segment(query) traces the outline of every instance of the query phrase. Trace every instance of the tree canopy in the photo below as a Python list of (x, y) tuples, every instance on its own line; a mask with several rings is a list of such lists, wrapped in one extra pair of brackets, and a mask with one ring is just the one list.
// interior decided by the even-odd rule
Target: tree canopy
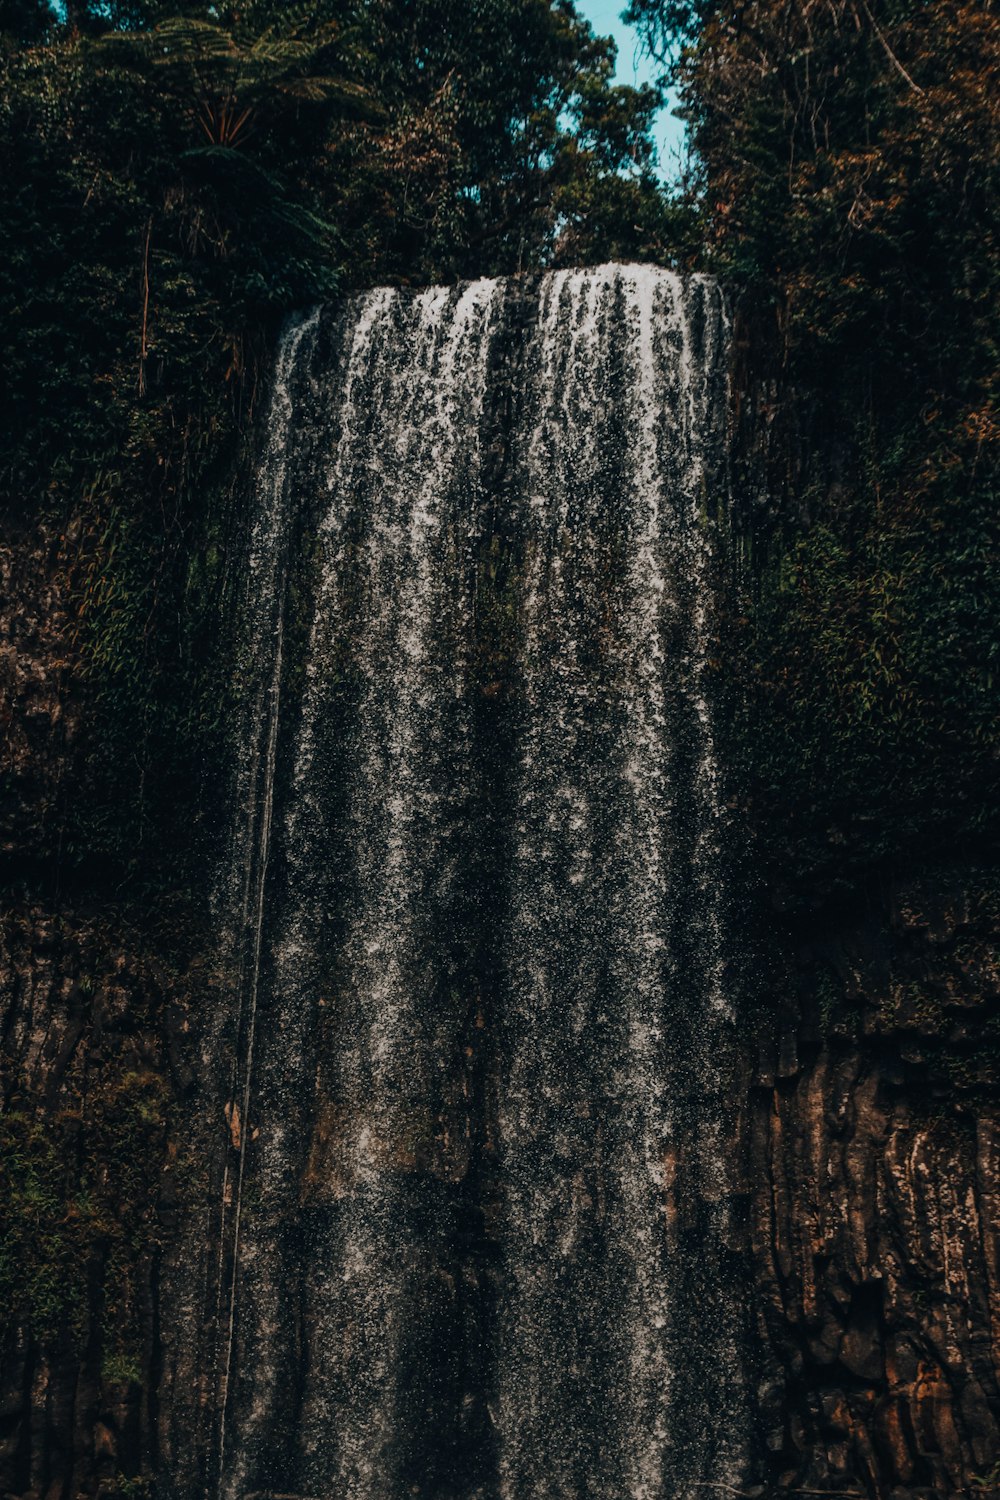
[(8, 515), (82, 518), (83, 535), (71, 571), (83, 665), (102, 704), (91, 720), (102, 742), (88, 759), (108, 784), (89, 801), (116, 810), (78, 836), (79, 848), (132, 847), (155, 822), (152, 805), (188, 795), (224, 695), (205, 677), (226, 563), (225, 494), (239, 449), (250, 433), (277, 328), (291, 310), (348, 289), (383, 282), (421, 283), (614, 257), (677, 260), (691, 247), (692, 213), (666, 196), (654, 167), (650, 128), (659, 92), (615, 85), (613, 43), (594, 34), (570, 0), (237, 0), (68, 0), (58, 14), (43, 0), (0, 0), (0, 341), (6, 378), (0, 493)]
[(179, 10), (154, 0), (77, 0), (59, 22), (40, 0), (6, 0), (0, 14), (3, 265), (0, 296), (14, 401), (6, 489), (26, 502), (41, 467), (61, 469), (80, 444), (60, 441), (67, 417), (78, 419), (95, 461), (121, 449), (121, 424), (148, 428), (149, 410), (126, 400), (126, 393), (177, 395), (183, 372), (209, 377), (206, 360), (231, 379), (246, 363), (248, 342), (272, 318), (339, 286), (481, 274), (612, 255), (661, 259), (676, 253), (688, 229), (684, 213), (667, 200), (653, 171), (650, 125), (658, 92), (613, 84), (613, 44), (595, 36), (566, 0), (323, 0), (308, 6), (261, 0), (226, 7), (194, 2)]
[(756, 605), (748, 650), (759, 680), (749, 785), (777, 880), (797, 887), (894, 867), (914, 857), (933, 859), (994, 840), (1000, 824), (1000, 755), (994, 686), (1000, 666), (1000, 526), (996, 510), (1000, 379), (996, 315), (1000, 292), (1000, 20), (990, 0), (633, 0), (630, 9), (681, 94), (699, 175), (706, 259), (738, 292), (751, 360), (748, 440), (762, 451), (751, 515)]

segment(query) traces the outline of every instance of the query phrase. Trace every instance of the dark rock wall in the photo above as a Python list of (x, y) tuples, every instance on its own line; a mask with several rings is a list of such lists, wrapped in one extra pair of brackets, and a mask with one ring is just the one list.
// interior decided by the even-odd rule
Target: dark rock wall
[(78, 554), (79, 527), (60, 532), (43, 528), (0, 545), (0, 864), (4, 888), (0, 904), (0, 1495), (48, 1497), (146, 1493), (166, 1449), (180, 1448), (205, 1397), (196, 1380), (205, 1350), (177, 1351), (172, 1329), (183, 1300), (203, 1291), (210, 1163), (218, 1154), (202, 1081), (201, 1031), (217, 1005), (217, 977), (204, 957), (205, 941), (167, 908), (146, 907), (146, 921), (127, 890), (64, 875), (64, 834), (84, 777), (81, 745), (89, 714), (70, 579)]
[(3, 1113), (0, 1117), (0, 1184), (5, 1224), (0, 1273), (4, 1310), (0, 1396), (0, 1494), (61, 1496), (95, 1492), (149, 1472), (156, 1462), (159, 1381), (170, 1314), (160, 1296), (161, 1270), (181, 1226), (180, 1204), (198, 1196), (203, 1172), (183, 1115), (194, 1076), (189, 1055), (191, 974), (180, 975), (143, 954), (140, 937), (107, 917), (18, 905), (7, 909), (0, 924), (0, 1009)]
[(802, 1486), (876, 1496), (938, 1497), (995, 1493), (1000, 1489), (1000, 1239), (1000, 1043), (999, 884), (982, 873), (940, 872), (897, 892), (864, 918), (800, 943), (783, 987), (790, 997), (773, 1033), (764, 1037), (750, 1144), (754, 1193), (751, 1234), (762, 1345), (760, 1419), (773, 1479), (783, 1488)]

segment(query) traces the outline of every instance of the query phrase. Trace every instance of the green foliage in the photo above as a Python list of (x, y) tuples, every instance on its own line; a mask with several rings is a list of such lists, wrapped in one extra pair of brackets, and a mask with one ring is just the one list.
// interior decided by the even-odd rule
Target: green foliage
[(881, 870), (986, 842), (1000, 831), (995, 683), (1000, 640), (997, 582), (998, 361), (1000, 106), (989, 81), (1000, 63), (1000, 19), (984, 0), (834, 0), (749, 0), (633, 0), (631, 12), (658, 48), (681, 91), (700, 173), (710, 264), (735, 286), (749, 358), (747, 438), (758, 464), (744, 521), (754, 565), (754, 603), (743, 644), (760, 689), (739, 732), (751, 805), (771, 879), (791, 900), (818, 901)]
[(454, 0), (372, 0), (365, 8), (371, 27), (369, 88), (385, 109), (382, 124), (348, 126), (332, 145), (321, 191), (333, 201), (358, 259), (367, 263), (366, 279), (411, 282), (505, 273), (619, 251), (668, 260), (686, 252), (652, 169), (650, 127), (659, 92), (613, 85), (613, 44), (594, 35), (568, 0), (480, 0), (474, 6)]
[(423, 281), (615, 255), (663, 259), (685, 255), (693, 236), (690, 211), (667, 202), (652, 172), (649, 130), (657, 91), (614, 86), (612, 44), (594, 36), (567, 0), (327, 0), (309, 6), (259, 0), (238, 6), (135, 0), (73, 0), (63, 20), (25, 0), (9, 0), (0, 14), (0, 332), (7, 378), (0, 503), (13, 516), (46, 515), (81, 532), (69, 583), (78, 614), (76, 641), (88, 692), (84, 785), (66, 796), (67, 824), (57, 832), (62, 865), (151, 894), (201, 878), (213, 825), (230, 694), (224, 645), (228, 581), (238, 575), (245, 522), (238, 491), (276, 330), (291, 309), (373, 281)]
[(108, 1352), (102, 1362), (101, 1372), (103, 1381), (110, 1385), (141, 1384), (141, 1363), (134, 1355)]
[(47, 0), (0, 0), (0, 35), (15, 44), (28, 45), (40, 42), (52, 24), (54, 17)]
[(13, 1110), (0, 1117), (0, 1197), (4, 1204), (5, 1229), (0, 1244), (0, 1305), (6, 1309), (6, 1319), (25, 1320), (43, 1335), (54, 1332), (65, 1320), (80, 1312), (83, 1279), (77, 1265), (83, 1253), (80, 1209), (75, 1203), (71, 1211), (64, 1194), (65, 1172), (50, 1137), (26, 1115)]
[(769, 561), (753, 626), (752, 651), (759, 675), (752, 749), (760, 820), (781, 806), (787, 813), (771, 833), (777, 859), (787, 872), (851, 884), (874, 862), (883, 865), (950, 853), (957, 839), (968, 848), (987, 844), (996, 826), (998, 783), (995, 701), (1000, 661), (1000, 557), (992, 496), (984, 489), (949, 486), (936, 479), (928, 492), (892, 507), (876, 507), (849, 531), (835, 519), (818, 522)]
[(120, 1473), (103, 1488), (105, 1493), (119, 1497), (123, 1500), (147, 1500), (153, 1491), (154, 1483), (149, 1477), (140, 1475), (128, 1476)]
[(119, 1381), (138, 1379), (138, 1317), (135, 1280), (137, 1259), (148, 1251), (166, 1127), (167, 1088), (162, 1075), (122, 1065), (109, 1067), (88, 1091), (86, 1105), (36, 1117), (24, 1108), (10, 1110), (0, 1118), (0, 1198), (4, 1205), (4, 1233), (0, 1246), (0, 1298), (4, 1325), (25, 1322), (42, 1341), (53, 1338), (67, 1325), (78, 1339), (84, 1337), (88, 1275), (96, 1271), (103, 1285), (105, 1312), (105, 1379)]

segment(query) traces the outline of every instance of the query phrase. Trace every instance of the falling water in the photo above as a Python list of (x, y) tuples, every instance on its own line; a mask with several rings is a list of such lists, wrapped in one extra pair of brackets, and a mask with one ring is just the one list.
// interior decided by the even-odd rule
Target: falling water
[(727, 837), (711, 704), (712, 525), (724, 508), (727, 327), (723, 300), (712, 282), (640, 267), (613, 267), (419, 292), (377, 291), (293, 325), (282, 344), (251, 565), (251, 707), (241, 780), (250, 815), (240, 846), (241, 1035), (227, 1123), (231, 1146), (221, 1253), (217, 1465), (224, 1500), (267, 1492), (355, 1500), (507, 1497), (511, 1500), (684, 1500), (739, 1481), (744, 1447), (740, 1291), (728, 1170), (735, 952), (726, 895)]

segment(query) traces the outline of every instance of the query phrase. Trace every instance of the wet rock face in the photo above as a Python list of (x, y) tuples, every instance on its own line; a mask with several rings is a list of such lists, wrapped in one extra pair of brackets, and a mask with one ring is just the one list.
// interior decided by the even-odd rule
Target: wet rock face
[(205, 1020), (221, 1014), (217, 973), (205, 956), (205, 935), (192, 929), (190, 892), (176, 909), (166, 892), (144, 919), (122, 912), (120, 876), (108, 883), (80, 876), (81, 847), (68, 852), (67, 835), (85, 797), (97, 719), (81, 657), (79, 598), (92, 581), (93, 540), (79, 523), (23, 527), (3, 522), (0, 548), (0, 1495), (54, 1499), (98, 1493), (144, 1495), (170, 1453), (191, 1494), (199, 1490), (197, 1421), (206, 1353), (201, 1335), (179, 1342), (175, 1330), (182, 1311), (189, 1328), (205, 1326), (204, 1265), (212, 1231), (201, 1208), (217, 1195), (206, 1184), (219, 1155), (213, 1123), (223, 1117), (211, 1084), (218, 1047), (205, 1043)]
[(762, 1354), (758, 1413), (771, 1476), (781, 1489), (803, 1486), (882, 1497), (938, 1497), (997, 1492), (1000, 1487), (1000, 1278), (998, 1270), (1000, 1215), (1000, 967), (997, 956), (1000, 910), (996, 882), (937, 876), (896, 894), (887, 913), (828, 933), (800, 947), (787, 987), (796, 993), (768, 1040), (758, 1079), (750, 1148), (755, 1195), (751, 1230)]
[[(0, 929), (0, 1006), (3, 1114), (0, 1118), (0, 1183), (5, 1215), (5, 1247), (0, 1261), (3, 1313), (0, 1492), (19, 1495), (34, 1492), (57, 1496), (140, 1472), (151, 1441), (148, 1393), (155, 1348), (157, 1260), (168, 1222), (161, 1174), (176, 1167), (176, 1148), (168, 1139), (168, 1101), (181, 1078), (171, 1075), (170, 1042), (163, 1022), (164, 988), (148, 966), (136, 963), (107, 923), (22, 906), (5, 912)], [(184, 1061), (175, 1045), (175, 1074), (183, 1073)]]
[[(59, 898), (62, 834), (78, 800), (92, 715), (81, 670), (71, 575), (81, 544), (78, 526), (57, 531), (41, 525), (28, 532), (7, 531), (0, 545), (0, 910), (0, 1495), (62, 1497), (118, 1491), (150, 1478), (171, 1435), (175, 1411), (188, 1432), (196, 1384), (171, 1344), (171, 1320), (198, 1268), (189, 1230), (201, 1224), (191, 1205), (207, 1198), (199, 1133), (205, 1114), (195, 1022), (211, 1009), (212, 980), (192, 940), (183, 959), (159, 957), (153, 935), (126, 921), (107, 890)], [(178, 1368), (185, 1399), (170, 1397)]]
[(198, 957), (181, 968), (150, 951), (143, 935), (109, 910), (93, 915), (20, 904), (0, 915), (0, 1205), (0, 1494), (66, 1500), (76, 1495), (146, 1494), (168, 1453), (185, 1479), (184, 1493), (197, 1493), (199, 1378), (207, 1353), (198, 1335), (179, 1344), (175, 1331), (183, 1308), (190, 1328), (203, 1325), (205, 1252), (212, 1236), (201, 1208), (212, 1196), (208, 1183), (214, 1157), (209, 1122), (216, 1115), (201, 1084), (201, 1022), (218, 1004), (214, 976)]

